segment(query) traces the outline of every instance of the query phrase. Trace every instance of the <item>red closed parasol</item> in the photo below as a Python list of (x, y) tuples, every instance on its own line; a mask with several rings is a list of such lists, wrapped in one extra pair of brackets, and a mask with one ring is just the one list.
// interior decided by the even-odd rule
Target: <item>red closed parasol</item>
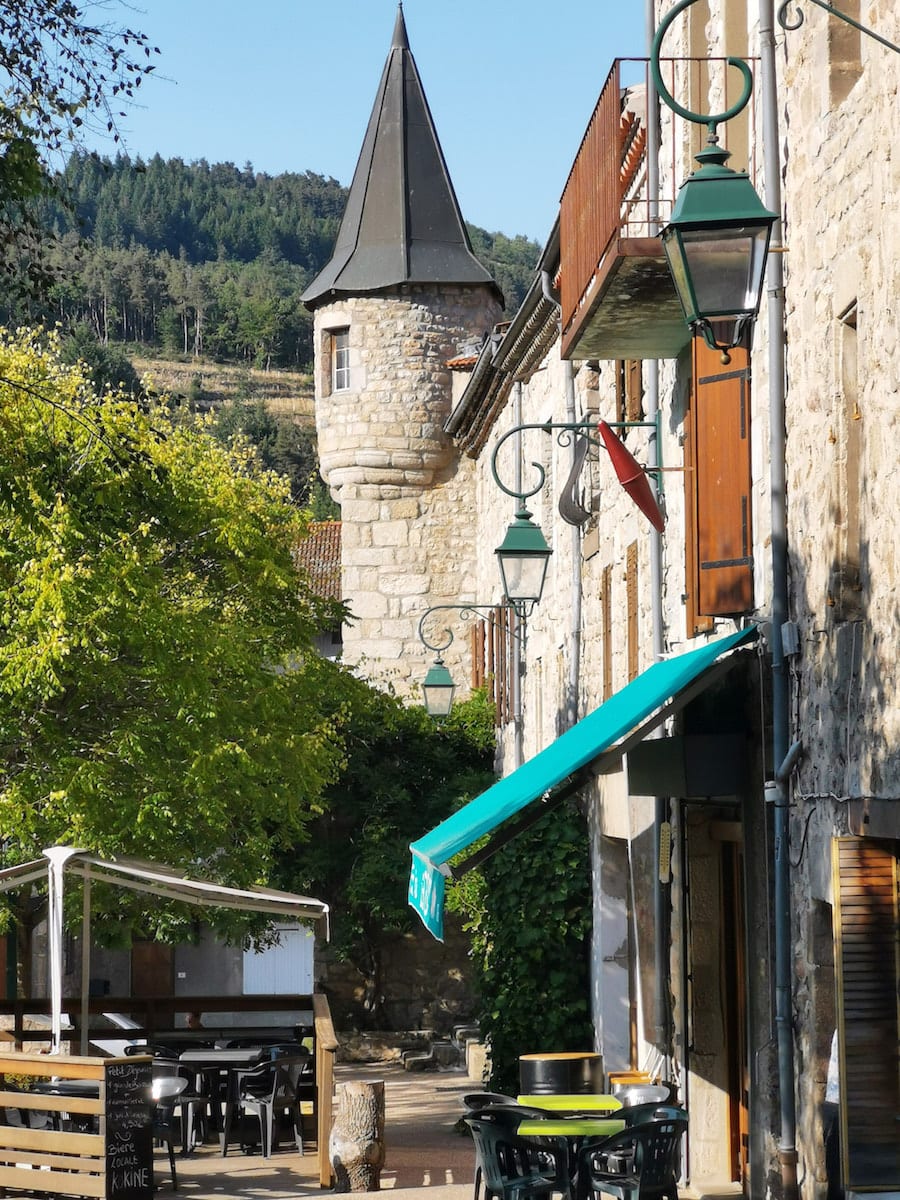
[(660, 532), (664, 532), (665, 520), (649, 484), (644, 469), (637, 461), (606, 422), (599, 420), (598, 430), (604, 445), (609, 454), (619, 482), (656, 529)]

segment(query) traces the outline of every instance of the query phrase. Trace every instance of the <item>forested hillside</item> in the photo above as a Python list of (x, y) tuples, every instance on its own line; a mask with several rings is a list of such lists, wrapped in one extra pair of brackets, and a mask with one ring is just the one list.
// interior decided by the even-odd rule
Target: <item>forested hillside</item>
[[(308, 369), (312, 356), (311, 319), (299, 300), (303, 290), (329, 259), (347, 194), (337, 182), (312, 173), (271, 176), (231, 164), (187, 163), (155, 156), (149, 162), (101, 159), (82, 153), (71, 156), (59, 187), (68, 204), (46, 202), (42, 218), (57, 236), (50, 253), (58, 277), (42, 297), (24, 300), (0, 296), (3, 317), (9, 322), (61, 322), (65, 328), (87, 324), (100, 342), (126, 342), (169, 355), (204, 357), (259, 366)], [(512, 239), (470, 226), (473, 248), (505, 292), (508, 312), (516, 308), (531, 277), (540, 250), (536, 243), (522, 237)]]

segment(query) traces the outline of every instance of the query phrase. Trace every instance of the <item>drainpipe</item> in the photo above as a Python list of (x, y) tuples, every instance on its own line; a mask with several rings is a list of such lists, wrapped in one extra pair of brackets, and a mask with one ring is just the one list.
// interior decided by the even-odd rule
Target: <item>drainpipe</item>
[[(655, 797), (655, 853), (657, 868), (654, 885), (654, 955), (655, 997), (654, 1027), (657, 1046), (663, 1056), (665, 1077), (670, 1078), (673, 1053), (671, 1030), (671, 877), (668, 856), (663, 853), (662, 831), (670, 822), (670, 801), (668, 797)], [(658, 96), (649, 70), (646, 83), (647, 170), (650, 234), (658, 233), (659, 223), (658, 199), (659, 193), (660, 113)], [(651, 531), (650, 554), (651, 629), (654, 662), (659, 661), (664, 654), (664, 623), (662, 605), (662, 541), (660, 533), (655, 528)], [(655, 420), (659, 410), (659, 360), (648, 360), (645, 365), (646, 413), (647, 420)], [(651, 46), (656, 29), (655, 0), (646, 0), (646, 42)], [(659, 466), (658, 427), (651, 430), (648, 451), (648, 467)]]
[[(772, 556), (772, 618), (771, 625), (773, 758), (774, 782), (766, 788), (773, 801), (774, 852), (775, 1015), (781, 1124), (779, 1152), (784, 1200), (795, 1200), (798, 1195), (792, 1009), (789, 820), (789, 749), (790, 729), (788, 673), (783, 650), (782, 629), (788, 618), (788, 564), (786, 505), (785, 312), (782, 253), (770, 254), (767, 267), (771, 536)], [(783, 245), (781, 181), (773, 0), (760, 0), (760, 77), (764, 139), (763, 143), (766, 206), (779, 215), (772, 229), (772, 245), (779, 248)]]

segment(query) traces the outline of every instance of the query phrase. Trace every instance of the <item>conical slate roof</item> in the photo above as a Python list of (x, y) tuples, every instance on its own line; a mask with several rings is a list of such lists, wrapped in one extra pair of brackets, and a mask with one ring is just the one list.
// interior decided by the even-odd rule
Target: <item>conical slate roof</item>
[(338, 295), (368, 293), (405, 283), (497, 284), (474, 257), (408, 40), (401, 4), (398, 11), (392, 42), (364, 140), (332, 258), (301, 297), (310, 309)]

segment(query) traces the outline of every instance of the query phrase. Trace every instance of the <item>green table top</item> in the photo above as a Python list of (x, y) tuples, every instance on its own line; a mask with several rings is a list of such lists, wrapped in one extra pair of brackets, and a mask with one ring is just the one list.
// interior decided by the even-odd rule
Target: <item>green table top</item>
[(620, 1100), (615, 1096), (603, 1094), (548, 1094), (544, 1095), (518, 1095), (517, 1102), (521, 1105), (551, 1111), (585, 1112), (596, 1111), (615, 1111), (622, 1107)]
[(552, 1136), (577, 1137), (596, 1136), (600, 1137), (611, 1136), (620, 1132), (626, 1127), (626, 1122), (620, 1119), (582, 1118), (575, 1118), (566, 1120), (542, 1119), (525, 1119), (519, 1123), (518, 1132), (519, 1136)]

